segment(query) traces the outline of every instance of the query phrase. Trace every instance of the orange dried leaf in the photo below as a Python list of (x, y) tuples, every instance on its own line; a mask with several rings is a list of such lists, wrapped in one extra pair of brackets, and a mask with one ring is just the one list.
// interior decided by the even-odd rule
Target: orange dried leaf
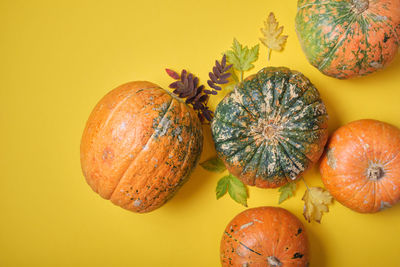
[(323, 213), (329, 211), (328, 205), (332, 203), (333, 198), (328, 191), (320, 187), (311, 187), (306, 190), (304, 195), (302, 199), (305, 202), (303, 215), (308, 222), (311, 222), (311, 220), (315, 220), (316, 222), (320, 223)]
[(260, 40), (268, 49), (269, 47), (269, 54), (271, 50), (282, 51), (288, 37), (287, 35), (281, 35), (283, 31), (283, 26), (279, 27), (278, 28), (279, 24), (277, 21), (273, 12), (271, 12), (268, 17), (266, 21), (264, 23), (264, 28), (261, 28), (261, 32), (263, 33), (264, 37), (265, 38), (260, 38)]

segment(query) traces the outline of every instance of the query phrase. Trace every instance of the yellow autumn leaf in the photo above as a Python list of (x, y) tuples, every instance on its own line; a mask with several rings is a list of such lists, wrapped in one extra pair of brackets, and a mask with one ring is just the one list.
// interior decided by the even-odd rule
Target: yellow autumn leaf
[(284, 47), (286, 41), (288, 37), (287, 35), (281, 35), (283, 31), (283, 26), (279, 27), (278, 28), (279, 24), (277, 21), (273, 12), (271, 12), (268, 17), (266, 21), (264, 23), (265, 28), (261, 28), (261, 32), (263, 33), (264, 37), (265, 38), (260, 38), (260, 41), (269, 49), (268, 54), (268, 61), (270, 58), (270, 54), (272, 50), (281, 51)]
[(323, 213), (329, 211), (328, 205), (331, 204), (333, 199), (329, 192), (324, 189), (320, 187), (311, 187), (306, 190), (304, 195), (302, 199), (305, 202), (303, 215), (308, 222), (311, 222), (312, 219), (320, 223)]

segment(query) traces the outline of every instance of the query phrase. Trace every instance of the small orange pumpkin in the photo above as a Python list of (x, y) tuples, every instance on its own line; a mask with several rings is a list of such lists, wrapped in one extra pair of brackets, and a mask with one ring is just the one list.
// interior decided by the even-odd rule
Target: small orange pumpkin
[(307, 236), (304, 227), (298, 218), (283, 208), (269, 207), (259, 207), (246, 210), (235, 217), (227, 226), (222, 238), (220, 250), (220, 255), (222, 266), (255, 267), (269, 266), (270, 267), (303, 267), (308, 266), (309, 257)]
[(335, 199), (352, 210), (363, 213), (370, 213), (377, 212), (385, 208), (390, 207), (400, 200), (400, 130), (392, 125), (383, 122), (367, 119), (352, 122), (340, 128), (334, 132), (327, 146), (327, 151), (323, 157), (320, 168), (323, 182), (325, 186)]
[(201, 154), (203, 138), (201, 124), (195, 112), (184, 103), (156, 85), (149, 82), (131, 82), (114, 89), (99, 102), (90, 115), (83, 134), (81, 144), (81, 165), (86, 180), (93, 190), (106, 199), (110, 199), (113, 203), (126, 209), (137, 212), (149, 212), (159, 207), (172, 197), (176, 192), (187, 180), (191, 171), (195, 166)]

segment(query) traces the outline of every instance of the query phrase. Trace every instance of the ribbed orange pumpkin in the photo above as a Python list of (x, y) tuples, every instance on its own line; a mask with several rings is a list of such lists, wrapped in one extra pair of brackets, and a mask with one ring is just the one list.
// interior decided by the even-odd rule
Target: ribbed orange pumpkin
[(334, 132), (327, 146), (327, 151), (322, 160), (320, 168), (324, 184), (335, 199), (352, 210), (363, 213), (370, 213), (377, 212), (385, 208), (390, 207), (400, 200), (400, 130), (392, 125), (382, 122), (374, 120), (358, 120), (350, 123), (340, 128)]
[(97, 105), (92, 112), (86, 125), (81, 142), (81, 165), (86, 180), (93, 190), (106, 199), (110, 199), (113, 203), (126, 209), (137, 212), (149, 212), (159, 207), (172, 197), (181, 186), (188, 178), (191, 171), (195, 166), (201, 154), (203, 138), (201, 125), (193, 109), (158, 86), (149, 82), (131, 82), (118, 87), (105, 96)]
[(222, 266), (253, 267), (303, 267), (308, 266), (309, 257), (307, 236), (304, 227), (298, 218), (285, 209), (273, 207), (259, 207), (246, 210), (235, 217), (226, 227), (221, 243), (220, 254)]

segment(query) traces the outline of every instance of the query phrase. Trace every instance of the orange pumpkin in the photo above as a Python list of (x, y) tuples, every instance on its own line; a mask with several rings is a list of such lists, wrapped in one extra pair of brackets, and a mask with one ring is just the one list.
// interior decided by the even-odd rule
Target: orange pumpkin
[(298, 4), (296, 20), (296, 31), (303, 50), (309, 62), (323, 73), (336, 78), (343, 79), (366, 75), (382, 69), (392, 62), (398, 52), (400, 45), (400, 0), (298, 0)]
[(326, 153), (323, 157), (320, 169), (324, 185), (329, 191), (335, 199), (352, 210), (363, 213), (370, 213), (377, 212), (385, 208), (390, 207), (400, 200), (400, 130), (392, 125), (382, 122), (374, 120), (358, 120), (350, 123), (340, 128), (334, 132), (328, 144)]
[(220, 254), (222, 266), (255, 267), (269, 266), (272, 267), (301, 267), (308, 266), (309, 257), (307, 236), (304, 227), (298, 218), (285, 209), (273, 207), (259, 207), (246, 210), (235, 217), (228, 225), (225, 230), (221, 243)]
[(131, 82), (118, 87), (105, 96), (97, 105), (92, 112), (86, 125), (81, 142), (81, 163), (83, 172), (87, 182), (101, 197), (111, 200), (114, 204), (135, 212), (149, 212), (159, 207), (172, 197), (181, 186), (188, 178), (191, 171), (195, 166), (201, 154), (203, 138), (201, 124), (194, 111), (184, 103), (156, 85), (149, 82)]

